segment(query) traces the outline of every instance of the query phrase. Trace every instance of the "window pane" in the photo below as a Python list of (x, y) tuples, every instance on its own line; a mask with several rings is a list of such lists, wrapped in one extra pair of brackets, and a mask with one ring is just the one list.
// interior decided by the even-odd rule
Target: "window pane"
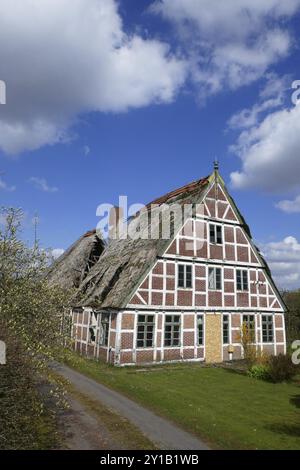
[(198, 336), (198, 345), (203, 345), (203, 316), (201, 315), (197, 317)]
[(185, 273), (184, 266), (184, 265), (178, 265), (178, 286), (180, 287), (184, 287), (185, 285), (184, 278), (185, 280), (184, 271)]
[(215, 243), (215, 225), (211, 224), (210, 223), (209, 229), (210, 227), (210, 243)]
[(222, 286), (220, 285), (222, 284), (221, 279), (221, 270), (222, 269), (218, 268), (216, 270), (216, 288), (217, 290), (221, 290)]
[(223, 315), (223, 344), (228, 344), (229, 342), (229, 316), (227, 315)]
[(248, 290), (248, 275), (247, 271), (244, 270), (243, 273), (243, 290), (246, 291)]
[(186, 286), (187, 288), (191, 288), (192, 286), (192, 266), (190, 265), (186, 265)]
[(238, 290), (242, 290), (241, 275), (241, 270), (237, 270), (236, 273), (237, 289)]
[(214, 288), (215, 290), (215, 283), (214, 268), (209, 268), (209, 289), (213, 290)]
[(220, 226), (218, 226), (216, 227), (217, 231), (217, 242), (218, 244), (222, 244), (222, 227)]

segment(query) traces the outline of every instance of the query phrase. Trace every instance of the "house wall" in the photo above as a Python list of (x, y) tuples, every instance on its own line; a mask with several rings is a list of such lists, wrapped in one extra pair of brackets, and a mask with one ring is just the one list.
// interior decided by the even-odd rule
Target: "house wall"
[[(108, 345), (106, 346), (100, 345), (101, 325), (101, 317), (102, 313), (96, 313), (90, 308), (84, 308), (82, 309), (75, 309), (71, 312), (72, 318), (72, 337), (74, 350), (80, 354), (102, 360), (106, 362), (113, 363), (115, 362), (115, 348), (116, 336), (117, 314), (110, 314), (109, 325)], [(95, 334), (95, 341), (91, 341), (90, 328), (92, 327)]]

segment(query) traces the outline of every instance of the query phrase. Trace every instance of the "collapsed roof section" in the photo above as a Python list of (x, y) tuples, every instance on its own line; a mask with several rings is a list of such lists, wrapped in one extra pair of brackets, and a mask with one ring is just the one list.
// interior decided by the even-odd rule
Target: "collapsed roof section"
[(52, 285), (58, 285), (64, 289), (79, 288), (79, 287), (101, 255), (105, 247), (105, 243), (97, 234), (95, 229), (91, 231), (87, 232), (57, 259), (51, 266), (47, 273), (47, 280)]

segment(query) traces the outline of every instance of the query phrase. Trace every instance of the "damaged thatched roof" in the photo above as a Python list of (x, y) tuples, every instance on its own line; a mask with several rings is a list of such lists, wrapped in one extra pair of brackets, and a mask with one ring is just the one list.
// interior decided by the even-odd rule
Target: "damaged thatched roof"
[(53, 263), (47, 273), (47, 279), (51, 285), (58, 285), (63, 288), (67, 289), (74, 288), (78, 288), (80, 284), (84, 279), (93, 265), (97, 262), (105, 247), (104, 241), (97, 235), (96, 230), (93, 230), (86, 233), (78, 240)]
[[(157, 258), (163, 254), (174, 234), (180, 228), (181, 224), (177, 226), (173, 222), (171, 233), (169, 239), (163, 239), (160, 237), (157, 239), (144, 239), (141, 237), (135, 240), (129, 237), (125, 239), (111, 240), (101, 257), (88, 274), (81, 284), (79, 290), (80, 301), (79, 304), (83, 306), (91, 306), (97, 308), (109, 308), (116, 309), (125, 307), (129, 300), (132, 293), (148, 270), (155, 262)], [(196, 204), (201, 201), (203, 193), (209, 182), (209, 178), (203, 178), (176, 190), (150, 203), (147, 207), (149, 209), (151, 204), (155, 204), (159, 205), (164, 204)], [(140, 233), (149, 233), (150, 228), (153, 229), (153, 218), (151, 222)], [(139, 225), (139, 218), (136, 217), (130, 222)], [(149, 210), (148, 215), (153, 213)]]

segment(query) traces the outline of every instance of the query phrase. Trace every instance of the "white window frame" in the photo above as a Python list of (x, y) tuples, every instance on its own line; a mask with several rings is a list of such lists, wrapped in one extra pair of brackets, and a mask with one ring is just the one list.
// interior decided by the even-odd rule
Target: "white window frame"
[[(222, 342), (223, 346), (231, 344), (230, 343), (230, 334), (231, 330), (230, 317), (229, 313), (226, 313), (222, 315)], [(228, 327), (228, 342), (224, 342), (224, 329), (225, 317), (227, 317), (227, 319), (226, 323)]]
[[(155, 334), (155, 315), (151, 313), (151, 314), (144, 313), (139, 313), (137, 316), (136, 344), (136, 348), (139, 349), (144, 349), (153, 348), (154, 344)], [(152, 331), (151, 346), (147, 345), (147, 341), (148, 341), (147, 335), (149, 334), (148, 329), (149, 325), (150, 326), (152, 327)], [(143, 339), (138, 338), (139, 333), (138, 329), (140, 325), (144, 327), (143, 335)], [(141, 317), (141, 316), (145, 317), (145, 321), (143, 322), (139, 321), (139, 317)], [(153, 321), (152, 322), (148, 321), (148, 317), (153, 317)], [(138, 345), (139, 341), (143, 341), (143, 345), (141, 346)]]
[[(253, 335), (253, 339), (254, 341), (250, 344), (256, 344), (256, 318), (255, 314), (242, 313), (242, 324), (243, 326), (245, 322), (246, 323), (248, 328), (251, 323), (249, 320), (249, 317), (253, 317), (253, 327), (252, 331)], [(247, 321), (244, 321), (244, 317), (248, 317)], [(251, 327), (250, 330), (251, 332)]]
[[(192, 290), (193, 288), (193, 264), (179, 263), (177, 265), (177, 288), (179, 289), (183, 289)], [(184, 285), (182, 286), (179, 285), (179, 271), (180, 267), (183, 267), (184, 269), (183, 275), (184, 275), (183, 281)], [(191, 271), (191, 285), (189, 286), (187, 286), (187, 267), (189, 267)]]
[[(204, 315), (202, 314), (198, 314), (197, 317), (197, 346), (204, 346)], [(201, 318), (202, 334), (201, 332), (202, 339), (200, 343), (199, 339), (199, 319)]]
[[(167, 314), (165, 315), (164, 328), (164, 348), (177, 348), (181, 346), (181, 315), (179, 314)], [(171, 344), (169, 345), (166, 344), (166, 326), (171, 326), (170, 341)], [(176, 326), (179, 325), (178, 336), (178, 344), (174, 344), (174, 327)], [(172, 321), (168, 322), (166, 321), (168, 316), (172, 317)], [(174, 322), (174, 317), (179, 317), (179, 322)]]
[[(221, 224), (209, 223), (209, 243), (212, 244), (219, 245), (219, 246), (223, 245), (223, 238), (224, 240), (223, 233), (223, 228)], [(218, 239), (217, 234), (217, 227), (220, 228), (221, 242), (218, 242), (217, 239)], [(211, 239), (211, 227), (213, 227), (214, 234), (213, 238), (213, 242)]]
[(102, 312), (101, 316), (100, 325), (99, 345), (100, 346), (104, 347), (108, 347), (109, 338), (110, 326), (110, 315), (105, 313), (103, 314)]
[[(249, 274), (247, 269), (236, 269), (236, 288), (237, 292), (248, 292), (249, 290)], [(241, 280), (241, 289), (238, 288), (238, 283), (237, 279), (238, 275), (238, 272), (240, 272)], [(246, 273), (247, 279), (247, 289), (245, 288), (244, 281), (244, 272)]]
[[(261, 316), (261, 338), (262, 344), (273, 344), (275, 341), (275, 332), (273, 315), (271, 314), (265, 314)], [(265, 316), (267, 319), (267, 326), (271, 325), (272, 329), (272, 341), (269, 341), (269, 333), (268, 329), (267, 332), (268, 340), (266, 341), (264, 341), (263, 329), (264, 331), (263, 324), (264, 323), (263, 319)]]
[[(222, 291), (223, 280), (222, 269), (223, 268), (217, 267), (208, 267), (208, 290), (211, 291)], [(219, 270), (220, 274), (220, 288), (217, 288), (217, 270)], [(213, 286), (212, 288), (210, 283), (211, 281), (210, 275), (211, 277), (211, 271), (213, 271)]]

